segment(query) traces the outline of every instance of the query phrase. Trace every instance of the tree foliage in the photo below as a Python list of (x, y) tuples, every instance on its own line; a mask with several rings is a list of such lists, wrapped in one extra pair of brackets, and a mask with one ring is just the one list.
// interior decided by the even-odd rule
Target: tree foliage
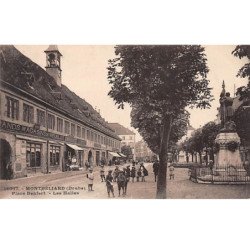
[(183, 144), (183, 150), (187, 152), (192, 154), (197, 152), (200, 156), (200, 159), (203, 151), (206, 150), (206, 152), (210, 153), (210, 158), (214, 159), (213, 158), (215, 142), (216, 137), (220, 130), (220, 124), (216, 124), (215, 122), (207, 122), (203, 127), (196, 130), (194, 132), (191, 137), (186, 140)]
[(178, 124), (182, 123), (181, 116), (185, 114), (184, 110), (188, 106), (202, 108), (210, 107), (211, 95), (211, 90), (208, 86), (209, 83), (206, 77), (208, 72), (204, 50), (203, 46), (194, 45), (157, 46), (159, 45), (145, 46), (140, 45), (136, 46), (116, 46), (115, 49), (116, 58), (109, 60), (108, 75), (108, 79), (111, 86), (109, 96), (112, 97), (119, 108), (123, 108), (125, 103), (129, 103), (132, 108), (132, 126), (138, 128), (143, 138), (154, 152), (158, 152), (160, 161), (160, 165), (157, 186), (157, 198), (166, 198), (166, 173), (167, 153), (169, 146), (169, 142), (177, 140), (182, 132), (174, 132), (179, 128)]
[[(149, 112), (149, 110), (145, 108), (145, 105), (141, 106), (142, 105), (133, 105), (131, 116), (131, 123), (133, 127), (137, 129), (140, 134), (144, 139), (150, 148), (155, 154), (159, 155), (162, 135), (161, 136), (162, 130), (161, 119), (157, 112)], [(186, 111), (174, 117), (173, 122), (170, 133), (169, 144), (169, 149), (173, 147), (178, 141), (181, 138), (186, 134), (187, 130), (188, 121), (189, 115)]]
[[(233, 50), (232, 54), (235, 56), (241, 58), (239, 59), (246, 57), (250, 62), (250, 45), (237, 45), (235, 49)], [(237, 76), (244, 78), (246, 78), (247, 77), (250, 84), (250, 63), (246, 63), (238, 72)]]
[(121, 148), (121, 153), (127, 156), (127, 158), (130, 158), (133, 154), (131, 147), (128, 145), (123, 145)]

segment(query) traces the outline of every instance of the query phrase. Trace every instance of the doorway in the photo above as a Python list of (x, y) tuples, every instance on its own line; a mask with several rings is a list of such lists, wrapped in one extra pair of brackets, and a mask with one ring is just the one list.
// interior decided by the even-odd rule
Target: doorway
[(0, 179), (4, 179), (8, 176), (5, 175), (7, 174), (6, 170), (7, 170), (6, 168), (11, 159), (11, 147), (9, 143), (4, 139), (0, 139)]
[(91, 167), (93, 166), (93, 157), (91, 149), (88, 154), (88, 161)]

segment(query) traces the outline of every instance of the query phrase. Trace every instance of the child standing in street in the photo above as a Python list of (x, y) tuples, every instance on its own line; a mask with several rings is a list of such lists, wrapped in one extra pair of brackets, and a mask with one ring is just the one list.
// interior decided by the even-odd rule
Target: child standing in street
[(91, 168), (90, 167), (89, 172), (87, 175), (88, 181), (88, 191), (94, 191), (93, 188), (93, 184), (94, 178), (93, 169)]
[(169, 167), (169, 177), (171, 179), (169, 180), (174, 179), (174, 166), (171, 164)]
[(110, 197), (110, 192), (112, 193), (113, 197), (115, 197), (114, 194), (113, 181), (112, 170), (109, 170), (105, 180), (106, 180), (106, 184), (107, 188), (108, 197)]
[(101, 181), (101, 182), (105, 181), (105, 174), (104, 165), (101, 165), (100, 173)]

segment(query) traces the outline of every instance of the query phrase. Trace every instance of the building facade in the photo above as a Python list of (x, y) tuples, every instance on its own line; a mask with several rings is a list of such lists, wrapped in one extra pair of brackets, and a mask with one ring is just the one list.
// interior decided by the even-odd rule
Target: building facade
[(124, 146), (130, 146), (132, 150), (133, 156), (134, 161), (136, 157), (135, 148), (135, 134), (134, 132), (118, 123), (108, 123), (110, 127), (114, 130), (117, 135), (119, 135), (119, 136), (121, 140), (121, 147)]
[(45, 51), (46, 59), (46, 71), (26, 57), (13, 46), (0, 46), (0, 115), (1, 119), (0, 144), (1, 153), (0, 158), (0, 179), (5, 178), (6, 171), (6, 167), (11, 164), (14, 174), (14, 178), (24, 177), (36, 173), (48, 173), (54, 171), (65, 171), (67, 164), (77, 164), (80, 166), (96, 166), (100, 165), (101, 161), (107, 162), (112, 154), (120, 152), (121, 140), (108, 125), (98, 112), (95, 111), (91, 105), (71, 91), (61, 82), (61, 68), (60, 66), (61, 54), (56, 46), (51, 46)]
[(135, 148), (136, 160), (139, 161), (152, 161), (156, 159), (157, 159), (157, 157), (150, 149), (145, 141), (142, 140), (135, 143)]

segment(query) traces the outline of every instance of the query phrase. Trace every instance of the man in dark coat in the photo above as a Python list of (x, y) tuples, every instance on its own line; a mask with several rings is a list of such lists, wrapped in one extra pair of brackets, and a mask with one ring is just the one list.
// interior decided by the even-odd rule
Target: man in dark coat
[(159, 166), (159, 162), (160, 161), (156, 160), (153, 165), (153, 170), (155, 178), (155, 182), (156, 182), (158, 174)]
[(112, 170), (110, 170), (109, 169), (108, 174), (105, 179), (107, 188), (108, 197), (110, 197), (110, 192), (112, 193), (113, 197), (115, 197), (114, 194), (113, 181)]

